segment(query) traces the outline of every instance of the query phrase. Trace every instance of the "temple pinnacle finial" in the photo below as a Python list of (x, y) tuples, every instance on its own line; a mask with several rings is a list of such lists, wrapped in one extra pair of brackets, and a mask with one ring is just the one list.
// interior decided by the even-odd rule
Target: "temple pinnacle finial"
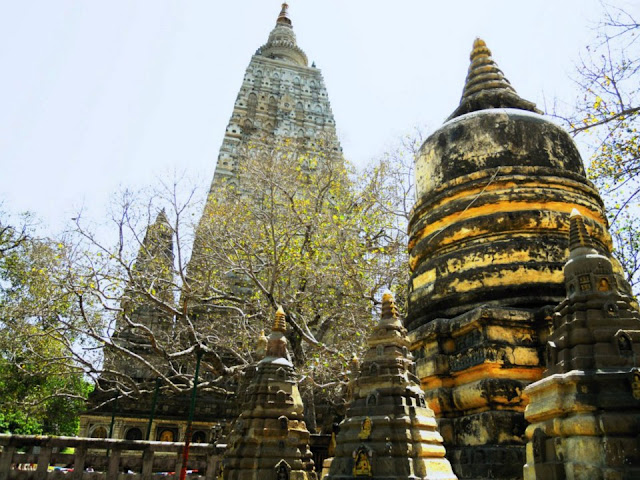
[(308, 59), (305, 53), (297, 46), (295, 34), (294, 34), (291, 21), (288, 15), (288, 3), (283, 3), (275, 25), (269, 35), (268, 41), (256, 51), (256, 54), (275, 60), (282, 60), (305, 67), (308, 65)]
[(282, 5), (282, 7), (276, 23), (279, 24), (285, 24), (290, 26), (293, 24), (288, 16), (288, 5), (285, 1)]
[(493, 108), (514, 108), (542, 113), (535, 108), (535, 104), (519, 97), (515, 90), (499, 68), (493, 59), (491, 53), (484, 40), (475, 38), (470, 56), (470, 64), (460, 104), (449, 119), (471, 112), (481, 110)]
[(159, 212), (154, 223), (159, 224), (161, 223), (166, 225), (170, 225), (169, 222), (168, 217), (167, 217), (165, 208), (163, 207)]
[(482, 91), (495, 90), (499, 89), (508, 91), (516, 94), (515, 90), (504, 76), (502, 71), (498, 67), (491, 56), (491, 52), (487, 46), (485, 41), (479, 38), (475, 38), (470, 56), (470, 64), (462, 98), (467, 98), (474, 94)]
[(583, 217), (575, 207), (571, 212), (570, 216), (569, 251), (573, 251), (579, 248), (594, 248), (593, 242), (586, 229)]
[(277, 331), (282, 333), (286, 332), (286, 315), (282, 307), (283, 306), (279, 306), (277, 311), (275, 315), (274, 324), (271, 331), (275, 332)]
[(173, 259), (173, 231), (170, 223), (166, 215), (165, 209), (163, 207), (158, 213), (153, 223), (148, 226), (139, 255), (139, 260), (141, 259), (140, 255), (151, 258), (155, 257), (159, 253), (163, 253), (166, 259)]
[(491, 52), (487, 46), (485, 41), (478, 37), (474, 41), (472, 51), (470, 55), (470, 60), (472, 63), (480, 57), (480, 56), (491, 57)]
[(260, 359), (265, 357), (268, 341), (268, 340), (265, 334), (264, 330), (261, 330), (257, 340), (256, 350), (256, 354)]
[(382, 296), (382, 304), (381, 321), (398, 318), (398, 311), (395, 302), (394, 296), (390, 290), (386, 290)]

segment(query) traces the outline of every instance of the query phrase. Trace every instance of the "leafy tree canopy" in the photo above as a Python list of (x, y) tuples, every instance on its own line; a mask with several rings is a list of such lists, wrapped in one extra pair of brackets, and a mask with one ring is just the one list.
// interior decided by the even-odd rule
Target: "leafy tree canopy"
[(7, 217), (0, 220), (0, 430), (18, 433), (76, 434), (78, 425), (77, 415), (83, 408), (89, 385), (83, 378), (82, 372), (70, 357), (68, 348), (73, 344), (73, 337), (67, 329), (63, 329), (59, 317), (69, 313), (73, 300), (69, 294), (56, 280), (56, 271), (61, 271), (66, 246), (44, 239), (36, 238), (28, 215), (17, 222), (21, 227), (15, 227), (10, 224)]
[(605, 201), (615, 248), (615, 255), (619, 259), (636, 294), (640, 285), (640, 224), (637, 219), (640, 214), (639, 204), (640, 186), (640, 24), (628, 11), (603, 3), (604, 12), (594, 43), (587, 47), (576, 72), (576, 80), (580, 93), (574, 112), (567, 119), (570, 129), (574, 134), (582, 136), (592, 147), (594, 152), (587, 173), (600, 189)]

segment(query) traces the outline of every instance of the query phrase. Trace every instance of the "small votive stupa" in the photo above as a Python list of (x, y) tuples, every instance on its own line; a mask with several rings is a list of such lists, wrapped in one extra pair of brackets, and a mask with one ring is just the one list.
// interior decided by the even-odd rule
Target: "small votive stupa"
[(597, 250), (580, 214), (575, 208), (570, 217), (569, 258), (563, 271), (568, 296), (555, 310), (553, 330), (547, 342), (547, 369), (542, 379), (529, 385), (524, 391), (530, 401), (525, 411), (525, 418), (530, 424), (527, 429), (526, 463), (523, 474), (526, 480), (548, 480), (635, 479), (640, 477), (640, 314), (631, 304), (631, 298), (620, 291), (610, 258)]
[(303, 420), (304, 407), (297, 385), (297, 377), (287, 349), (285, 313), (280, 307), (276, 314), (273, 329), (267, 340), (265, 356), (258, 363), (245, 395), (246, 401), (229, 437), (228, 446), (223, 458), (223, 479), (230, 480), (317, 480), (312, 455), (309, 449), (309, 433)]
[(384, 479), (456, 479), (450, 464), (446, 458), (441, 436), (438, 431), (433, 411), (426, 406), (424, 397), (414, 373), (414, 366), (405, 329), (399, 316), (391, 293), (386, 291), (383, 295), (381, 319), (368, 340), (369, 348), (362, 360), (358, 374), (353, 377), (351, 387), (352, 398), (345, 419), (341, 424), (336, 440), (335, 456), (331, 464), (326, 480), (350, 479), (357, 477)]

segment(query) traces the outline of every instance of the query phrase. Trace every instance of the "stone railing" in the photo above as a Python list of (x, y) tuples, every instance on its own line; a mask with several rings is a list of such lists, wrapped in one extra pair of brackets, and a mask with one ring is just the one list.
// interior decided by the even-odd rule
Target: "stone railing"
[[(152, 441), (131, 441), (115, 439), (6, 435), (0, 435), (0, 480), (19, 479), (48, 480), (58, 479), (83, 480), (151, 480), (163, 472), (168, 474), (165, 478), (177, 480), (183, 465), (183, 443), (176, 443)], [(207, 444), (190, 444), (188, 461), (188, 479), (214, 480), (219, 472), (222, 448), (218, 446)], [(74, 453), (61, 453), (72, 449)]]

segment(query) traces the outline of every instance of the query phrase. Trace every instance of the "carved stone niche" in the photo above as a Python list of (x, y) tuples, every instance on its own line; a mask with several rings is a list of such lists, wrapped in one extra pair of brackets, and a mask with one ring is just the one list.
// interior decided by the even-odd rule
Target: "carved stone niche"
[(376, 406), (377, 406), (379, 397), (379, 393), (377, 392), (372, 392), (367, 396), (366, 401), (365, 403), (367, 407)]
[(373, 452), (366, 445), (362, 445), (353, 452), (353, 458), (354, 460), (352, 473), (354, 477), (372, 477), (371, 457)]
[(277, 463), (275, 467), (276, 475), (276, 480), (289, 480), (290, 478), (291, 467), (285, 460), (281, 460), (281, 461)]
[(629, 334), (622, 330), (618, 330), (614, 336), (615, 345), (617, 345), (618, 353), (623, 356), (631, 356), (633, 353), (633, 342)]
[(608, 302), (603, 305), (603, 313), (609, 317), (613, 317), (618, 314), (619, 309), (618, 305), (614, 302)]
[(280, 416), (278, 419), (280, 429), (284, 430), (288, 430), (289, 422), (288, 418), (285, 416)]

